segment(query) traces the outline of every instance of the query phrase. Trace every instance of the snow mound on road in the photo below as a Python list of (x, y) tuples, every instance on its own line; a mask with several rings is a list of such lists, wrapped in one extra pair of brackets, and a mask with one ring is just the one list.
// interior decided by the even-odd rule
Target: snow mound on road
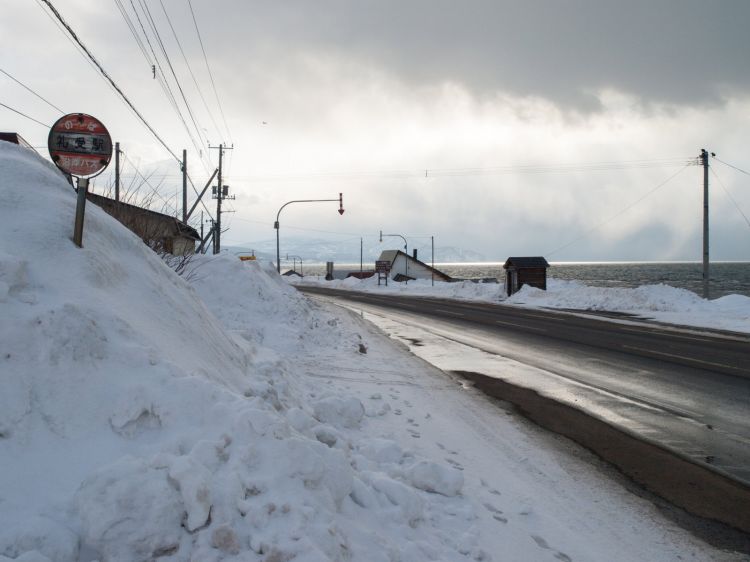
[(71, 242), (76, 195), (56, 169), (26, 149), (0, 142), (0, 236), (4, 241), (0, 265), (0, 557), (24, 560), (220, 560), (237, 555), (241, 560), (396, 560), (403, 544), (411, 544), (409, 560), (460, 558), (450, 537), (425, 514), (423, 494), (403, 475), (386, 476), (390, 464), (371, 461), (365, 469), (356, 467), (356, 452), (372, 439), (356, 428), (365, 423), (362, 406), (343, 394), (329, 393), (310, 403), (294, 376), (294, 366), (305, 345), (329, 345), (355, 355), (360, 335), (331, 315), (322, 313), (266, 267), (229, 258), (197, 258), (191, 271), (193, 286), (175, 274), (135, 236), (94, 205), (88, 203), (82, 250)]

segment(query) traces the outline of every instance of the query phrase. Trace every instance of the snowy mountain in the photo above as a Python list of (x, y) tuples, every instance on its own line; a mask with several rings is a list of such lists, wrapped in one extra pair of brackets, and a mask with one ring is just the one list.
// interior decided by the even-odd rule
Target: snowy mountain
[[(301, 257), (304, 263), (323, 263), (330, 261), (343, 264), (360, 263), (360, 239), (351, 239), (343, 243), (326, 239), (313, 239), (298, 237), (283, 237), (280, 246), (281, 259), (285, 259), (287, 254)], [(473, 251), (449, 246), (437, 246), (435, 250), (435, 261), (444, 263), (449, 262), (479, 262), (486, 261), (483, 255)], [(257, 256), (275, 261), (276, 257), (276, 239), (266, 239), (258, 242), (252, 246), (226, 246), (228, 253), (247, 253), (254, 251)], [(403, 245), (397, 245), (398, 239), (390, 239), (381, 243), (377, 242), (371, 243), (365, 242), (363, 246), (363, 256), (365, 263), (373, 264), (383, 250), (392, 249), (403, 249)], [(409, 245), (409, 252), (411, 255), (416, 247), (419, 259), (429, 262), (431, 258), (431, 248), (429, 240), (420, 239), (420, 243), (415, 246)]]

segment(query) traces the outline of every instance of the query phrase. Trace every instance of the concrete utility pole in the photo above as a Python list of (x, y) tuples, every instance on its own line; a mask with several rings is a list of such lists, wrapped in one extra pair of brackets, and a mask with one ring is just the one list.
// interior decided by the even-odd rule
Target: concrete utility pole
[(183, 189), (182, 198), (182, 222), (186, 224), (188, 219), (187, 212), (188, 214), (187, 203), (187, 151), (183, 148), (183, 155), (181, 167), (182, 171), (182, 184)]
[(701, 153), (700, 157), (704, 173), (704, 184), (703, 215), (703, 298), (709, 299), (709, 208), (709, 154), (705, 149), (701, 149)]
[(234, 199), (234, 197), (228, 197), (228, 186), (223, 186), (223, 152), (226, 150), (232, 150), (233, 148), (226, 147), (223, 143), (216, 147), (208, 147), (211, 149), (219, 149), (218, 184), (216, 190), (215, 197), (217, 200), (217, 212), (216, 221), (214, 227), (215, 231), (213, 240), (214, 244), (214, 248), (213, 253), (216, 254), (220, 253), (221, 249), (220, 241), (221, 237), (221, 204), (223, 199)]
[(120, 158), (119, 160), (120, 152), (120, 143), (116, 141), (115, 146), (115, 200), (118, 201), (120, 200)]

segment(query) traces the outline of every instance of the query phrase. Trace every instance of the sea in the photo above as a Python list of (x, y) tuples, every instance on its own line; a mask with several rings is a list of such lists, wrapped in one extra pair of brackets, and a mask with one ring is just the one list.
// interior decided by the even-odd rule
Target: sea
[[(552, 262), (547, 277), (565, 280), (576, 280), (591, 286), (634, 288), (643, 285), (664, 284), (689, 290), (699, 295), (703, 293), (702, 263), (698, 262)], [(709, 290), (711, 300), (730, 294), (738, 294), (750, 297), (750, 262), (714, 262), (710, 264), (710, 281)], [(496, 279), (503, 280), (503, 262), (482, 262), (478, 263), (436, 263), (435, 267), (454, 278), (469, 279)], [(325, 264), (304, 265), (304, 275), (325, 275)], [(335, 264), (335, 270), (359, 270), (359, 263), (355, 264)]]

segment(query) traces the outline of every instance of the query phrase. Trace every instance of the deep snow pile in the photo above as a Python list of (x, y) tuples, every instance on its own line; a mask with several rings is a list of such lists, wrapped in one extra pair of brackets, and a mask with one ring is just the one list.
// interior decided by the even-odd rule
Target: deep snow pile
[(640, 317), (674, 324), (744, 332), (750, 332), (750, 298), (742, 295), (729, 295), (713, 300), (706, 300), (690, 291), (662, 284), (642, 286), (634, 289), (624, 288), (608, 288), (587, 286), (583, 282), (548, 279), (546, 292), (526, 285), (512, 297), (505, 297), (503, 284), (463, 282), (457, 283), (435, 282), (434, 288), (429, 280), (411, 281), (407, 284), (390, 282), (388, 286), (378, 286), (376, 278), (361, 280), (351, 278), (327, 282), (321, 276), (289, 280), (296, 285), (316, 285), (339, 289), (478, 301), (542, 308), (572, 309), (582, 311), (607, 311), (628, 313)]
[[(358, 358), (367, 348), (361, 337), (307, 302), (259, 264), (243, 265), (229, 258), (197, 260), (190, 273), (195, 289), (168, 269), (143, 243), (95, 206), (88, 204), (82, 250), (70, 242), (76, 195), (53, 167), (24, 149), (0, 141), (0, 389), (0, 558), (34, 561), (225, 560), (411, 560), (487, 558), (477, 546), (473, 510), (459, 494), (464, 480), (459, 470), (402, 452), (393, 441), (372, 438), (360, 430), (370, 416), (383, 415), (353, 397), (331, 390), (301, 391), (294, 376), (296, 350), (319, 343)], [(219, 320), (209, 311), (198, 294), (222, 314)], [(255, 315), (258, 328), (250, 328), (246, 315)]]

